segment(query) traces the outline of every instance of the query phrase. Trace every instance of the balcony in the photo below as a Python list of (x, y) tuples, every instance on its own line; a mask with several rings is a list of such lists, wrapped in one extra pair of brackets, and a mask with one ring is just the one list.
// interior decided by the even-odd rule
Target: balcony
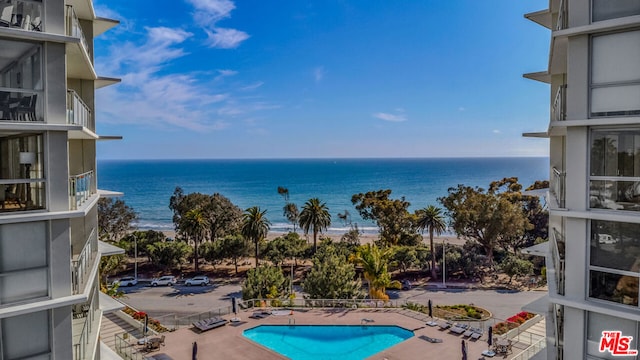
[(73, 294), (78, 294), (82, 292), (88, 280), (93, 265), (96, 258), (98, 248), (97, 241), (97, 233), (94, 227), (91, 232), (82, 250), (78, 255), (73, 257), (74, 259), (71, 263), (71, 268), (72, 290)]
[(29, 122), (41, 122), (44, 120), (42, 115), (43, 111), (42, 109), (43, 105), (42, 96), (39, 96), (39, 92), (31, 90), (4, 88), (0, 86), (0, 121)]
[(551, 253), (555, 274), (556, 290), (559, 295), (565, 295), (565, 273), (564, 269), (565, 263), (565, 242), (564, 237), (558, 230), (554, 228), (552, 232), (550, 237), (551, 245)]
[(67, 90), (67, 123), (74, 125), (80, 125), (86, 128), (93, 129), (93, 124), (90, 108), (86, 105), (79, 95), (73, 90)]
[(565, 208), (565, 181), (566, 173), (557, 169), (557, 168), (553, 167), (551, 177), (550, 191), (554, 197), (556, 201), (557, 206), (560, 208)]
[(42, 31), (42, 27), (43, 23), (41, 14), (43, 13), (42, 1), (32, 0), (25, 1), (19, 0), (10, 0), (0, 4), (0, 27), (25, 30), (30, 31)]
[(74, 305), (72, 325), (73, 360), (78, 360), (93, 359), (97, 350), (94, 346), (97, 342), (101, 313), (98, 302), (98, 293), (96, 288), (91, 295), (91, 300), (86, 303)]
[(69, 177), (70, 203), (70, 210), (76, 210), (89, 198), (96, 193), (96, 188), (94, 171), (90, 171)]
[(80, 42), (87, 54), (89, 53), (89, 47), (83, 31), (80, 25), (79, 20), (72, 6), (67, 5), (66, 8), (67, 13), (66, 18), (66, 35), (80, 39)]
[(562, 84), (564, 85), (560, 85), (556, 93), (551, 111), (551, 121), (562, 121), (566, 120), (566, 94), (567, 84)]
[(568, 26), (567, 5), (567, 1), (565, 0), (560, 0), (559, 8), (558, 13), (555, 29), (556, 30), (562, 30), (567, 28)]

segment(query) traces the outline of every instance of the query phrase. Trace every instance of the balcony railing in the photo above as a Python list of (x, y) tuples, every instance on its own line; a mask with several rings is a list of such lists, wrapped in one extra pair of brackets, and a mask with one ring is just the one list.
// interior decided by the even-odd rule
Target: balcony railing
[(551, 186), (550, 189), (556, 200), (557, 206), (560, 208), (565, 208), (565, 183), (566, 173), (557, 169), (557, 168), (553, 167), (552, 170)]
[(568, 27), (567, 6), (567, 2), (564, 0), (560, 0), (558, 15), (555, 30), (562, 30), (567, 28)]
[(83, 249), (77, 257), (76, 260), (72, 260), (71, 266), (72, 278), (72, 289), (74, 295), (82, 292), (87, 281), (91, 270), (92, 265), (97, 253), (97, 233), (95, 227), (91, 232)]
[(564, 295), (565, 291), (565, 273), (564, 269), (565, 263), (565, 242), (564, 237), (558, 230), (554, 228), (551, 237), (550, 235), (551, 247), (551, 251), (552, 259), (555, 269), (555, 277), (557, 293), (560, 295)]
[(66, 10), (67, 10), (66, 23), (66, 35), (72, 37), (79, 38), (82, 45), (87, 53), (89, 53), (89, 47), (87, 41), (83, 32), (78, 18), (72, 6), (67, 5)]
[(42, 2), (35, 0), (24, 1), (20, 0), (10, 0), (0, 3), (0, 27), (5, 27), (33, 31), (42, 31)]
[(70, 206), (71, 210), (75, 210), (79, 208), (85, 201), (95, 193), (95, 179), (93, 171), (90, 171), (77, 175), (69, 177), (70, 201)]
[(43, 121), (42, 101), (42, 97), (37, 91), (13, 88), (6, 88), (0, 87), (0, 121), (9, 121), (28, 122)]
[(566, 94), (567, 84), (562, 84), (564, 85), (560, 85), (556, 93), (552, 109), (551, 118), (552, 121), (562, 121), (566, 120)]
[(67, 90), (67, 124), (80, 125), (84, 127), (91, 128), (91, 110), (74, 90)]
[(100, 316), (99, 306), (97, 301), (98, 297), (98, 291), (93, 291), (90, 302), (75, 305), (77, 311), (74, 310), (74, 319), (72, 320), (73, 344), (73, 360), (84, 360), (92, 354), (88, 350), (92, 339), (97, 336), (96, 321)]

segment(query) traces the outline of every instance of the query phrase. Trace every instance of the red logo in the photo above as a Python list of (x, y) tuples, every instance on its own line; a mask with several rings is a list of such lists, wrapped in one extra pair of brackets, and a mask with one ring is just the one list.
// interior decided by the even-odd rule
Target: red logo
[(608, 351), (614, 356), (622, 356), (637, 355), (639, 350), (630, 350), (630, 345), (632, 341), (633, 337), (631, 336), (623, 336), (621, 331), (603, 331), (602, 336), (600, 342), (599, 351), (602, 352)]

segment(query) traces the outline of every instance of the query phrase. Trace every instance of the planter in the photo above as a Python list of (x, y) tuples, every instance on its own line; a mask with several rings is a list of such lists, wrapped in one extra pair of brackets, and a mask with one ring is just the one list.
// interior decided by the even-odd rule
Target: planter
[(513, 338), (537, 323), (544, 318), (540, 315), (535, 315), (534, 317), (528, 320), (519, 326), (507, 332), (504, 336), (507, 338)]

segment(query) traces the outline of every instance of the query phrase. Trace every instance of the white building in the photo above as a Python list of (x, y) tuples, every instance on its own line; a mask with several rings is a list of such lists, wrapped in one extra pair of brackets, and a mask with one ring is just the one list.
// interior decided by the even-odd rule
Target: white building
[(97, 228), (96, 145), (94, 97), (95, 90), (119, 80), (99, 77), (95, 71), (93, 61), (93, 38), (116, 25), (117, 21), (96, 17), (91, 0), (0, 0), (0, 360), (27, 359), (100, 359), (98, 335), (102, 311), (99, 300), (98, 268), (100, 257), (120, 251), (98, 243)]
[(629, 350), (638, 350), (640, 311), (638, 304), (640, 265), (640, 0), (550, 0), (548, 9), (524, 15), (529, 19), (551, 30), (551, 39), (548, 70), (524, 75), (529, 78), (551, 84), (549, 130), (542, 135), (550, 139), (550, 241), (546, 259), (549, 294), (542, 312), (547, 314), (547, 359), (638, 359), (638, 355), (614, 356), (613, 351), (624, 352), (622, 343), (605, 338), (605, 347), (600, 346), (604, 331), (620, 331), (622, 337), (631, 336)]

